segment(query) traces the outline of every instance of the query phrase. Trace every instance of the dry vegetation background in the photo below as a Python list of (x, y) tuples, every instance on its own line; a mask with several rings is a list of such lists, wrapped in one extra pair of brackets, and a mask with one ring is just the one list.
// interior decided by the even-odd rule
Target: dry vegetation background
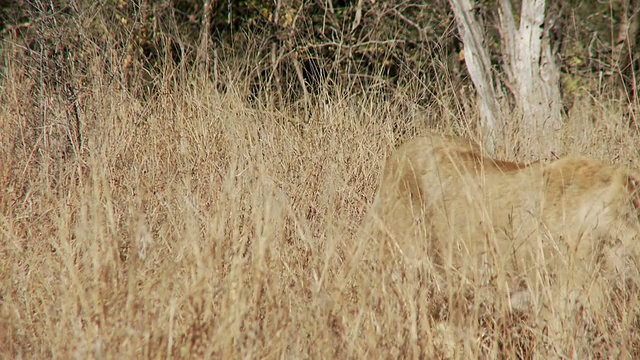
[[(380, 258), (378, 247), (354, 235), (374, 196), (385, 156), (400, 142), (430, 128), (474, 137), (477, 116), (471, 91), (458, 81), (443, 49), (439, 61), (423, 64), (432, 77), (390, 82), (374, 79), (366, 84), (351, 76), (337, 76), (312, 89), (310, 102), (268, 95), (276, 90), (301, 95), (299, 77), (282, 75), (280, 82), (293, 88), (292, 93), (277, 87), (255, 90), (264, 70), (255, 66), (263, 58), (261, 38), (250, 32), (238, 32), (234, 46), (219, 47), (207, 73), (200, 70), (188, 49), (176, 60), (180, 39), (167, 31), (161, 40), (166, 52), (145, 53), (137, 37), (146, 34), (142, 24), (112, 15), (113, 6), (87, 5), (58, 11), (44, 8), (21, 26), (4, 27), (0, 62), (0, 358), (292, 358), (538, 358), (548, 353), (550, 338), (532, 316), (513, 316), (504, 305), (488, 315), (441, 298), (434, 298), (426, 269), (420, 264)], [(596, 85), (586, 88), (566, 117), (565, 153), (586, 155), (638, 168), (638, 132), (628, 125), (638, 105), (620, 100), (614, 88)], [(561, 339), (553, 339), (567, 355), (580, 354), (595, 358), (639, 358), (640, 352), (639, 302), (636, 292), (614, 295), (607, 307), (579, 314)], [(525, 149), (500, 148), (500, 157), (517, 161)], [(134, 28), (128, 33), (113, 25), (119, 23)]]

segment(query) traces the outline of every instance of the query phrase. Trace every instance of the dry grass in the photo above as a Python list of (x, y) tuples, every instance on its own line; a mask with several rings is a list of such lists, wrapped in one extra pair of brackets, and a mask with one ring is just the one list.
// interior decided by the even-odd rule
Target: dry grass
[[(427, 118), (394, 101), (374, 97), (327, 96), (305, 111), (261, 109), (247, 101), (241, 87), (230, 84), (223, 94), (207, 81), (195, 79), (165, 87), (156, 98), (141, 99), (122, 89), (98, 70), (85, 76), (89, 82), (78, 101), (82, 122), (83, 148), (72, 144), (68, 106), (53, 95), (30, 103), (32, 85), (19, 65), (4, 54), (5, 75), (0, 90), (0, 358), (164, 358), (168, 357), (241, 358), (411, 358), (544, 357), (550, 341), (532, 315), (515, 315), (501, 307), (489, 315), (476, 312), (462, 316), (463, 302), (431, 296), (431, 284), (424, 266), (378, 257), (380, 249), (354, 235), (372, 200), (386, 155), (399, 141), (427, 128)], [(638, 301), (635, 293), (613, 299), (608, 309), (598, 309), (576, 320), (561, 341), (562, 352), (598, 358), (639, 356)], [(623, 127), (620, 114), (596, 101), (575, 111), (567, 129), (567, 151), (637, 166), (636, 134)], [(461, 131), (447, 118), (439, 120), (444, 131)], [(448, 113), (439, 109), (425, 109), (425, 113)]]

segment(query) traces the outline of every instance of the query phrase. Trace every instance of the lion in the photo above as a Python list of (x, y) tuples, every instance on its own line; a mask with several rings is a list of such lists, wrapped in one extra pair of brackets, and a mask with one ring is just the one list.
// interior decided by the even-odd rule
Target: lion
[(551, 297), (567, 299), (586, 294), (587, 301), (599, 306), (606, 296), (611, 282), (618, 282), (635, 276), (633, 263), (640, 234), (640, 200), (638, 172), (592, 159), (568, 157), (547, 163), (539, 162), (525, 164), (498, 160), (485, 156), (478, 145), (464, 138), (431, 133), (408, 141), (393, 152), (387, 159), (377, 194), (366, 222), (366, 231), (379, 242), (382, 251), (418, 261), (427, 259), (439, 282), (437, 287), (448, 286), (503, 289), (513, 309), (525, 309), (534, 303), (541, 307), (554, 308), (543, 300), (521, 295), (551, 285), (557, 290)]

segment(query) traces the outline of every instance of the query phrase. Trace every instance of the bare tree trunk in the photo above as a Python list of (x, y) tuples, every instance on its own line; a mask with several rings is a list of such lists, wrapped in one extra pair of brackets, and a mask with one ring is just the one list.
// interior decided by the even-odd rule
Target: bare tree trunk
[(523, 0), (519, 27), (516, 31), (510, 0), (500, 0), (500, 12), (502, 44), (503, 55), (505, 59), (504, 66), (508, 81), (508, 85), (515, 96), (518, 110), (522, 115), (522, 120), (519, 127), (520, 133), (531, 137), (529, 143), (533, 152), (550, 151), (557, 150), (558, 131), (562, 125), (561, 112), (562, 107), (559, 84), (559, 73), (551, 47), (549, 33), (549, 28), (544, 27), (545, 15), (545, 0)]
[[(284, 96), (282, 88), (282, 80), (280, 75), (279, 64), (281, 60), (280, 48), (278, 44), (278, 41), (274, 39), (272, 42), (271, 47), (270, 56), (272, 68), (268, 83), (270, 86), (275, 80), (277, 101), (276, 99), (270, 98), (271, 105), (282, 104)], [(281, 5), (281, 1), (277, 0), (275, 9), (273, 13), (273, 28), (276, 29), (278, 28), (278, 22), (280, 14)]]
[(498, 99), (496, 89), (493, 81), (490, 57), (488, 50), (485, 46), (484, 28), (474, 16), (474, 8), (469, 0), (450, 0), (455, 16), (459, 32), (463, 42), (465, 62), (469, 73), (477, 92), (478, 106), (482, 121), (482, 129), (485, 146), (490, 154), (494, 153), (497, 140), (503, 138), (504, 124), (504, 119)]
[[(558, 150), (558, 131), (561, 125), (561, 102), (559, 82), (559, 74), (550, 42), (549, 27), (545, 27), (545, 0), (523, 0), (519, 25), (517, 29), (510, 0), (500, 0), (500, 10), (502, 46), (505, 73), (508, 87), (516, 99), (517, 113), (521, 114), (521, 121), (516, 122), (519, 133), (519, 140), (528, 140), (529, 151), (538, 155), (542, 152)], [(497, 139), (501, 139), (504, 134), (505, 114), (513, 113), (511, 109), (501, 109), (498, 99), (501, 91), (500, 82), (493, 74), (482, 25), (474, 14), (475, 9), (470, 0), (450, 0), (464, 46), (465, 60), (470, 75), (478, 94), (478, 102), (485, 133), (485, 142), (488, 150), (492, 151)]]
[(198, 69), (201, 74), (207, 74), (209, 70), (210, 66), (209, 48), (210, 38), (209, 32), (210, 32), (211, 19), (211, 15), (212, 9), (210, 0), (203, 0), (203, 8), (202, 27), (200, 35), (200, 44), (197, 53), (197, 59)]

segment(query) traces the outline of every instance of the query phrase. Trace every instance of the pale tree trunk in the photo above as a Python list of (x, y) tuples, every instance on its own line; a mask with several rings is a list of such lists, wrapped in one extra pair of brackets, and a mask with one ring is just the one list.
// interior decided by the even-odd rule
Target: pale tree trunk
[(503, 114), (521, 114), (515, 118), (520, 142), (527, 144), (529, 152), (539, 155), (557, 150), (558, 131), (561, 125), (561, 102), (559, 86), (559, 75), (549, 37), (549, 28), (545, 29), (545, 0), (523, 0), (519, 26), (517, 29), (510, 0), (500, 0), (500, 27), (504, 65), (507, 81), (506, 85), (515, 97), (517, 110), (501, 109), (497, 98), (501, 90), (499, 81), (493, 75), (483, 27), (474, 14), (474, 3), (470, 0), (450, 0), (456, 19), (464, 47), (466, 65), (479, 97), (478, 101), (483, 123), (489, 134), (485, 141), (487, 145), (503, 135), (505, 120)]
[(498, 140), (502, 139), (504, 127), (504, 117), (499, 103), (496, 89), (493, 81), (490, 56), (488, 50), (484, 45), (486, 43), (483, 26), (474, 16), (474, 8), (469, 0), (450, 0), (454, 12), (460, 35), (464, 45), (463, 51), (466, 65), (477, 92), (477, 100), (482, 123), (482, 133), (487, 151), (492, 155)]
[(507, 76), (508, 84), (516, 99), (517, 112), (522, 120), (519, 124), (519, 133), (530, 137), (526, 139), (520, 136), (521, 140), (529, 140), (530, 151), (540, 154), (550, 151), (558, 150), (558, 131), (562, 125), (561, 112), (562, 107), (559, 84), (559, 73), (551, 46), (548, 28), (544, 28), (545, 14), (545, 0), (523, 0), (520, 18), (520, 24), (517, 30), (515, 24), (510, 0), (500, 0), (500, 11), (502, 46), (504, 60), (504, 69)]
[(202, 28), (200, 34), (200, 44), (197, 51), (196, 61), (198, 65), (198, 70), (201, 75), (207, 76), (210, 66), (209, 48), (210, 38), (209, 34), (211, 23), (211, 12), (212, 14), (211, 1), (209, 0), (203, 0), (203, 7)]
[[(619, 18), (618, 33), (612, 55), (612, 62), (615, 70), (621, 74), (620, 79), (630, 79), (629, 84), (623, 80), (623, 87), (627, 89), (629, 98), (625, 99), (630, 103), (638, 100), (638, 81), (633, 70), (633, 63), (637, 45), (639, 40), (640, 22), (640, 0), (619, 0), (621, 8), (621, 15)], [(637, 123), (637, 119), (634, 119)]]

